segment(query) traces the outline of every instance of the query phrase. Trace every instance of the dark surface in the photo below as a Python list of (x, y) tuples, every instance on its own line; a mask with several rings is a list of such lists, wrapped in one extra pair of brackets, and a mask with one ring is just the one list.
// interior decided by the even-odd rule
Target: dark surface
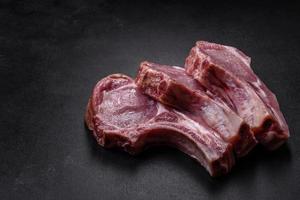
[[(215, 3), (200, 3), (171, 1), (151, 2), (129, 1), (64, 1), (1, 1), (0, 12), (0, 75), (1, 92), (0, 167), (0, 199), (210, 199), (214, 198), (233, 199), (298, 199), (300, 194), (300, 125), (299, 121), (300, 83), (300, 32), (299, 28), (300, 16), (300, 6), (295, 4), (253, 3), (242, 4)], [(258, 148), (250, 155), (239, 161), (230, 175), (213, 180), (200, 165), (179, 151), (168, 148), (151, 149), (136, 157), (118, 151), (106, 150), (98, 146), (85, 127), (83, 121), (86, 103), (95, 83), (106, 75), (119, 72), (134, 76), (139, 63), (144, 59), (164, 64), (183, 65), (184, 60), (195, 41), (200, 39), (236, 46), (252, 57), (252, 66), (259, 76), (276, 94), (291, 130), (291, 137), (288, 143), (273, 153), (268, 153)]]

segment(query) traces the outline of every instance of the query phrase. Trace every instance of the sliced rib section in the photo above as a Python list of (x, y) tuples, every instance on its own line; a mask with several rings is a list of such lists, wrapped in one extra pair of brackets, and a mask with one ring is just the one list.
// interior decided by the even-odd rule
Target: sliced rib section
[(113, 74), (99, 81), (95, 87), (88, 103), (85, 119), (87, 125), (100, 145), (104, 147), (111, 148), (115, 147), (120, 148), (132, 154), (140, 153), (144, 149), (150, 146), (157, 145), (168, 145), (177, 148), (195, 159), (205, 167), (212, 177), (228, 173), (231, 169), (235, 162), (231, 145), (223, 140), (215, 131), (204, 124), (199, 123), (182, 113), (171, 108), (165, 106), (143, 94), (137, 87), (133, 80), (128, 76), (120, 74)]
[(239, 50), (233, 47), (202, 41), (198, 41), (195, 47), (192, 48), (189, 55), (186, 60), (185, 65), (186, 71), (210, 91), (219, 102), (224, 102), (245, 120), (249, 124), (257, 139), (261, 143), (271, 150), (275, 149), (285, 142), (289, 136), (289, 130), (283, 115), (280, 110), (279, 105), (275, 96), (255, 74), (250, 66), (251, 59)]
[(202, 86), (190, 76), (186, 74), (184, 68), (173, 66), (161, 65), (144, 61), (140, 66), (138, 74), (136, 78), (136, 83), (143, 92), (158, 101), (162, 103), (176, 108), (194, 120), (211, 128), (217, 132), (224, 140), (232, 144), (237, 155), (242, 156), (246, 155), (255, 145), (256, 141), (247, 124), (233, 111), (227, 106), (216, 101), (209, 97)]

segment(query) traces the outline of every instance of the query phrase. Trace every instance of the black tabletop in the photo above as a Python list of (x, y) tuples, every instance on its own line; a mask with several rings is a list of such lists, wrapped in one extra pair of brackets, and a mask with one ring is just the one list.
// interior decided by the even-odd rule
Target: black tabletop
[[(299, 121), (300, 83), (300, 6), (285, 1), (281, 4), (273, 3), (225, 3), (206, 1), (200, 2), (167, 0), (161, 1), (70, 1), (35, 1), (31, 0), (19, 1), (0, 0), (0, 82), (1, 86), (0, 173), (0, 199), (7, 199), (219, 199), (296, 199), (300, 194), (300, 125)], [(105, 76), (114, 73), (123, 73), (135, 77), (139, 63), (144, 60), (165, 64), (182, 66), (190, 49), (197, 40), (205, 40), (237, 47), (252, 57), (252, 68), (277, 96), (290, 128), (291, 137), (287, 143), (279, 149), (270, 153), (259, 147), (246, 157), (238, 161), (232, 172), (225, 177), (213, 178), (195, 161), (178, 150), (164, 147), (150, 149), (135, 157), (121, 151), (104, 149), (97, 145), (94, 139), (86, 128), (83, 119), (88, 98), (95, 83)]]

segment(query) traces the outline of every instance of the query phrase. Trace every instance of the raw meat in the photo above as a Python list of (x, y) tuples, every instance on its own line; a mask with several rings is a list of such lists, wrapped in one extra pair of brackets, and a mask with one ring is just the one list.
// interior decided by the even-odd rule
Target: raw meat
[(126, 151), (132, 154), (138, 153), (147, 147), (153, 145), (169, 145), (175, 147), (194, 158), (205, 167), (211, 176), (215, 176), (228, 173), (231, 169), (235, 162), (231, 145), (222, 140), (215, 131), (206, 126), (196, 122), (185, 115), (171, 108), (169, 108), (141, 93), (132, 79), (125, 75), (119, 74), (115, 74), (107, 77), (98, 82), (93, 91), (88, 103), (85, 119), (87, 125), (100, 145), (108, 148), (115, 147), (121, 148)]
[(238, 156), (244, 156), (256, 145), (256, 141), (247, 124), (234, 112), (228, 107), (215, 101), (209, 97), (201, 85), (185, 72), (184, 68), (173, 66), (160, 65), (158, 64), (147, 62), (142, 62), (136, 79), (136, 83), (141, 90), (146, 94), (159, 101), (164, 104), (169, 105), (178, 109), (186, 115), (201, 124), (206, 124), (218, 133), (226, 141), (232, 144)]
[(271, 150), (275, 149), (285, 142), (289, 136), (289, 132), (288, 127), (279, 107), (276, 97), (254, 73), (250, 66), (250, 58), (236, 48), (203, 41), (198, 41), (195, 47), (192, 48), (189, 55), (186, 60), (185, 65), (187, 73), (191, 75), (209, 90), (210, 90), (218, 101), (224, 102), (235, 111), (249, 124), (257, 139), (261, 143)]

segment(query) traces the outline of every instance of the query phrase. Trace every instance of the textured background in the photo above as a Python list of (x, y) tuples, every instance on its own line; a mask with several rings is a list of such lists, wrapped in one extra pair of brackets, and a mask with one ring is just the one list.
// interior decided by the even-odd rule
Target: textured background
[[(231, 3), (179, 1), (78, 1), (17, 1), (1, 0), (0, 7), (0, 102), (0, 199), (208, 199), (212, 198), (235, 199), (296, 199), (300, 194), (300, 125), (299, 120), (300, 82), (300, 6), (286, 1), (282, 4), (268, 3)], [(174, 65), (183, 65), (185, 58), (195, 41), (201, 39), (236, 46), (252, 57), (252, 67), (261, 78), (276, 94), (291, 130), (291, 138), (288, 143), (273, 153), (268, 153), (259, 147), (247, 157), (239, 161), (230, 175), (213, 180), (200, 165), (182, 153), (174, 149), (166, 148), (151, 149), (136, 157), (131, 156), (123, 152), (103, 149), (99, 147), (84, 126), (83, 118), (87, 101), (93, 87), (98, 80), (109, 74), (119, 72), (134, 76), (141, 61), (145, 60)]]

